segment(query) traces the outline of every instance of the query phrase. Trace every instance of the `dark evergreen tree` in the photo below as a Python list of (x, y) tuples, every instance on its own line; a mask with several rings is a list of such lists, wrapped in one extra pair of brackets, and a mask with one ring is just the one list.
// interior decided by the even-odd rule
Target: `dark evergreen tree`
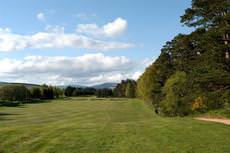
[(68, 96), (73, 96), (74, 89), (75, 91), (76, 89), (77, 88), (70, 86), (68, 86), (65, 90), (64, 94), (66, 95), (64, 96), (70, 97)]
[(38, 87), (32, 87), (34, 88), (30, 89), (31, 94), (31, 98), (34, 99), (41, 99), (42, 95), (41, 89)]

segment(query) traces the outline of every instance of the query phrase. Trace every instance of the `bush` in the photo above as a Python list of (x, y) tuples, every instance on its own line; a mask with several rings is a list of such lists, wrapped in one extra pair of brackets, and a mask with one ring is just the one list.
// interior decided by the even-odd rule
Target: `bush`
[(191, 107), (192, 111), (194, 111), (205, 112), (207, 109), (207, 98), (204, 96), (200, 96), (196, 98), (192, 104), (192, 109)]
[(220, 100), (224, 105), (225, 106), (230, 106), (230, 89), (229, 89), (225, 91), (224, 92), (222, 96), (221, 96)]

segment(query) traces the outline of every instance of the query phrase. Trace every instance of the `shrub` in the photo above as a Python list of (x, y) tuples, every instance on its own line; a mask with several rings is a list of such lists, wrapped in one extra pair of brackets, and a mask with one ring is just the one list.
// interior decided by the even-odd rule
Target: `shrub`
[(191, 107), (192, 111), (194, 111), (205, 112), (207, 109), (207, 98), (204, 96), (200, 96), (196, 98), (192, 104), (192, 109)]

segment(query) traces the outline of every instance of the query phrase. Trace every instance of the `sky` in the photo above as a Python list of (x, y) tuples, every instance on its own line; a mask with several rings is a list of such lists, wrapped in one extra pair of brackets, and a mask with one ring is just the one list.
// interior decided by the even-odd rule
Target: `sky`
[(180, 17), (191, 4), (190, 0), (104, 0), (8, 0), (1, 3), (0, 8), (0, 81), (9, 82), (20, 82), (40, 84), (65, 85), (77, 84), (80, 85), (93, 85), (108, 82), (118, 82), (126, 78), (137, 79), (144, 72), (145, 68), (151, 64), (159, 55), (162, 47), (166, 42), (172, 40), (178, 33), (188, 33), (192, 30), (180, 24)]

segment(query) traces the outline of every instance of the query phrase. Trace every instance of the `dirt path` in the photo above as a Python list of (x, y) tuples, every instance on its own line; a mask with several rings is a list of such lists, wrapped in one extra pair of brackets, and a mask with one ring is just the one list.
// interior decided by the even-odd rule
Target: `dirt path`
[(230, 119), (223, 119), (211, 118), (199, 117), (194, 119), (205, 121), (214, 122), (222, 123), (228, 125), (230, 125)]

